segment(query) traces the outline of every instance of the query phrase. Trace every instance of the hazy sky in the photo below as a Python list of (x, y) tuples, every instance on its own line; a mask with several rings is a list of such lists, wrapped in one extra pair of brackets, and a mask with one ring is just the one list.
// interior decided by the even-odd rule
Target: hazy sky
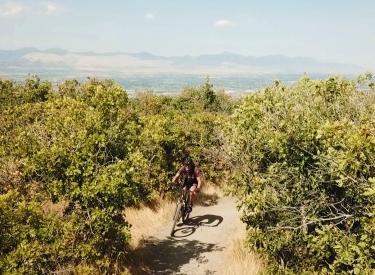
[(97, 0), (59, 0), (51, 2), (35, 0), (24, 0), (14, 1), (0, 0), (0, 49), (17, 49), (23, 47), (35, 47), (41, 49), (57, 47), (72, 51), (92, 51), (101, 52), (120, 51), (132, 53), (144, 51), (163, 56), (212, 54), (227, 51), (244, 55), (261, 56), (275, 54), (281, 54), (289, 56), (305, 56), (342, 63), (353, 63), (375, 70), (375, 0), (369, 0), (234, 0), (230, 1), (216, 0), (112, 0), (105, 1)]

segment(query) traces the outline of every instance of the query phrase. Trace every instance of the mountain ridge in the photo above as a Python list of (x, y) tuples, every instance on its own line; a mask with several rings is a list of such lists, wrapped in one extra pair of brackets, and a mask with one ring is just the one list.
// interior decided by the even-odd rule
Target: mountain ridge
[(301, 73), (305, 72), (312, 73), (356, 73), (364, 73), (369, 70), (354, 64), (344, 64), (324, 61), (308, 57), (299, 56), (295, 57), (290, 57), (281, 54), (262, 56), (258, 57), (254, 56), (246, 56), (226, 51), (216, 54), (203, 54), (196, 56), (187, 55), (183, 56), (172, 56), (168, 57), (156, 55), (146, 52), (130, 53), (118, 51), (114, 52), (97, 53), (92, 51), (86, 52), (72, 52), (59, 48), (50, 48), (45, 50), (41, 50), (31, 47), (14, 50), (0, 50), (0, 66), (17, 66), (21, 67), (33, 66), (54, 68), (65, 67), (69, 67), (75, 70), (96, 70), (141, 73), (166, 73), (171, 72), (184, 73), (197, 73), (201, 72), (216, 73), (245, 73), (254, 72), (265, 73), (269, 72), (274, 73)]

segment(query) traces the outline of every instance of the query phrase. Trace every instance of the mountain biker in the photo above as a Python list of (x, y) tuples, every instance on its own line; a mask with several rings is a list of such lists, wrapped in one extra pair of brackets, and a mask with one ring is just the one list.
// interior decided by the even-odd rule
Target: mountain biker
[(201, 187), (202, 183), (202, 181), (200, 177), (200, 173), (199, 168), (195, 166), (193, 161), (191, 157), (187, 157), (184, 161), (184, 165), (180, 168), (172, 180), (172, 183), (176, 184), (181, 175), (185, 176), (184, 177), (184, 182), (183, 189), (185, 193), (188, 189), (190, 189), (191, 207), (193, 206), (194, 197), (195, 193), (198, 193)]

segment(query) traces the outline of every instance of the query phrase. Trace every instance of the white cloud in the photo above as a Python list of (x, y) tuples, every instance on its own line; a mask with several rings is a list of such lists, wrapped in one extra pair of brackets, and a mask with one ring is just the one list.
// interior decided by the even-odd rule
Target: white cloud
[(0, 5), (0, 17), (14, 17), (18, 15), (23, 11), (24, 11), (26, 7), (20, 4), (14, 2), (10, 2), (4, 5)]
[(154, 17), (154, 15), (150, 13), (149, 13), (143, 18), (148, 19), (153, 19)]
[(221, 27), (234, 26), (238, 23), (234, 22), (232, 22), (228, 20), (219, 20), (214, 23), (215, 27)]
[(53, 5), (49, 4), (46, 6), (47, 12), (46, 10), (46, 14), (50, 15), (48, 14), (51, 14), (56, 13), (57, 11), (57, 7)]
[(0, 17), (15, 17), (24, 14), (28, 16), (53, 15), (59, 13), (68, 11), (70, 10), (60, 4), (52, 2), (44, 2), (37, 4), (29, 6), (14, 2), (9, 2), (6, 4), (0, 5)]
[(46, 2), (41, 4), (45, 7), (45, 10), (42, 12), (47, 15), (51, 15), (60, 13), (69, 11), (68, 9), (60, 4), (51, 2)]

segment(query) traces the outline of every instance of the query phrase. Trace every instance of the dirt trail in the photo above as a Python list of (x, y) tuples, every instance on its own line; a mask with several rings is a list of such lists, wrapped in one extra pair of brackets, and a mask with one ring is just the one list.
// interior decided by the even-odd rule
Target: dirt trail
[(149, 271), (143, 274), (184, 275), (188, 275), (221, 274), (220, 269), (224, 259), (223, 249), (227, 246), (231, 235), (241, 223), (239, 219), (239, 213), (236, 209), (236, 199), (232, 197), (223, 197), (218, 200), (216, 205), (206, 206), (198, 206), (194, 207), (187, 225), (177, 224), (173, 238), (170, 235), (172, 220), (166, 224), (154, 237), (148, 240), (144, 247), (147, 251), (149, 261), (145, 263)]

